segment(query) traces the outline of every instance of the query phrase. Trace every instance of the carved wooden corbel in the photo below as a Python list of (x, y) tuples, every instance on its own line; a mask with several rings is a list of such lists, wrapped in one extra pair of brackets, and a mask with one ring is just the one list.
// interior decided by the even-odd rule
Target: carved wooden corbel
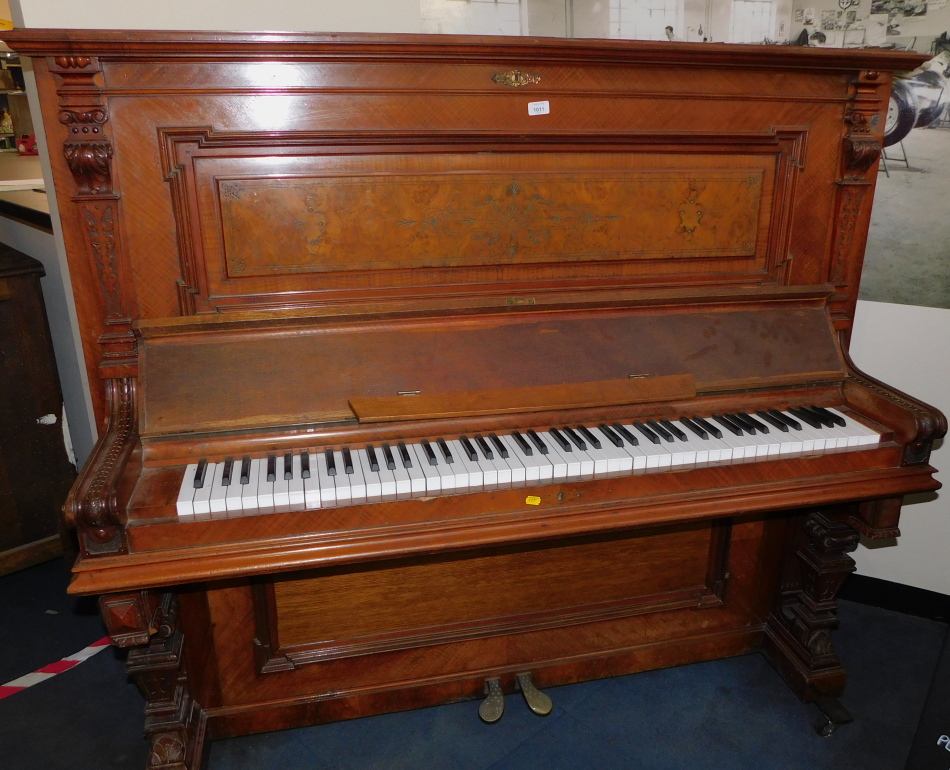
[(187, 669), (184, 660), (184, 634), (178, 626), (178, 602), (175, 594), (141, 591), (135, 593), (105, 596), (100, 599), (102, 615), (114, 645), (132, 648), (127, 659), (126, 672), (135, 681), (146, 700), (145, 733), (151, 743), (147, 770), (199, 770), (206, 758), (207, 736), (207, 718), (205, 712), (190, 694)]
[(67, 523), (78, 530), (80, 544), (85, 555), (126, 552), (126, 545), (120, 517), (121, 501), (127, 495), (122, 483), (125, 476), (137, 474), (138, 462), (129, 462), (138, 456), (137, 412), (135, 402), (136, 384), (133, 378), (105, 380), (109, 412), (108, 423), (81, 475), (72, 489), (64, 507)]

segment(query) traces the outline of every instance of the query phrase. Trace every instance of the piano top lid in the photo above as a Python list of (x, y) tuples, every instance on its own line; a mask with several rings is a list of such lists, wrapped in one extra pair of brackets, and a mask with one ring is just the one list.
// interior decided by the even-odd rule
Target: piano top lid
[(822, 49), (782, 46), (550, 38), (530, 36), (520, 38), (492, 36), (352, 33), (328, 34), (293, 32), (236, 32), (133, 30), (19, 29), (0, 32), (0, 38), (18, 53), (31, 56), (82, 54), (113, 60), (144, 58), (264, 58), (319, 58), (371, 60), (379, 56), (387, 59), (475, 61), (505, 57), (529, 58), (533, 63), (550, 59), (580, 63), (631, 64), (687, 64), (694, 66), (802, 68), (808, 70), (876, 70), (889, 72), (912, 70), (930, 58), (922, 54), (871, 49)]
[[(141, 435), (151, 437), (196, 432), (238, 431), (356, 420), (358, 415), (365, 420), (421, 419), (482, 414), (543, 411), (547, 409), (670, 400), (719, 391), (784, 387), (844, 380), (844, 368), (826, 306), (831, 289), (773, 287), (719, 291), (712, 302), (707, 295), (690, 299), (676, 294), (666, 303), (605, 303), (599, 307), (523, 306), (462, 315), (344, 316), (261, 320), (254, 326), (193, 318), (190, 324), (144, 325), (140, 355)], [(418, 391), (420, 408), (393, 413), (387, 400), (406, 393), (407, 404)], [(630, 380), (644, 382), (643, 387), (621, 385)]]

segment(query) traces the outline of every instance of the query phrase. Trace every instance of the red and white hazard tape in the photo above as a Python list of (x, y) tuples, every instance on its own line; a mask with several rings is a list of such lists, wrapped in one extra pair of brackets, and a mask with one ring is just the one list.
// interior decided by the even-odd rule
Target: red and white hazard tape
[(0, 699), (3, 699), (66, 671), (74, 667), (105, 649), (110, 645), (110, 640), (108, 635), (80, 651), (64, 658), (59, 661), (43, 667), (34, 672), (18, 678), (0, 686)]

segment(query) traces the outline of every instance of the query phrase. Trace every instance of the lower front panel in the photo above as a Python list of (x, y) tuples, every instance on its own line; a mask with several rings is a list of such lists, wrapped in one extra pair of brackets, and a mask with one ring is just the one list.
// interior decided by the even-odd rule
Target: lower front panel
[(517, 672), (532, 670), (536, 684), (545, 686), (738, 654), (757, 648), (775, 589), (783, 529), (781, 519), (751, 518), (571, 539), (295, 573), (207, 587), (181, 595), (188, 642), (195, 688), (209, 712), (215, 736), (232, 735), (407, 708), (480, 696), (485, 678), (497, 676), (508, 686)]

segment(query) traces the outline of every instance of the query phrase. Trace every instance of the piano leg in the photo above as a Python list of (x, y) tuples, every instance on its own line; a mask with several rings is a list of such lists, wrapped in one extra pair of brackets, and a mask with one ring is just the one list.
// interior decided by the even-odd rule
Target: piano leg
[(789, 537), (778, 598), (767, 621), (764, 652), (781, 675), (802, 701), (815, 702), (836, 698), (844, 692), (846, 673), (831, 643), (830, 631), (838, 626), (836, 596), (844, 580), (855, 568), (855, 561), (847, 554), (856, 549), (860, 535), (847, 523), (851, 510), (846, 506), (821, 510), (790, 519), (787, 526), (800, 528), (796, 537)]
[(183, 660), (184, 635), (178, 624), (178, 599), (173, 593), (140, 592), (105, 596), (100, 599), (100, 608), (113, 644), (122, 647), (131, 647), (125, 670), (135, 681), (146, 700), (145, 731), (151, 747), (146, 770), (198, 770), (205, 765), (210, 744), (207, 734), (207, 719), (203, 709), (189, 693), (187, 672)]

